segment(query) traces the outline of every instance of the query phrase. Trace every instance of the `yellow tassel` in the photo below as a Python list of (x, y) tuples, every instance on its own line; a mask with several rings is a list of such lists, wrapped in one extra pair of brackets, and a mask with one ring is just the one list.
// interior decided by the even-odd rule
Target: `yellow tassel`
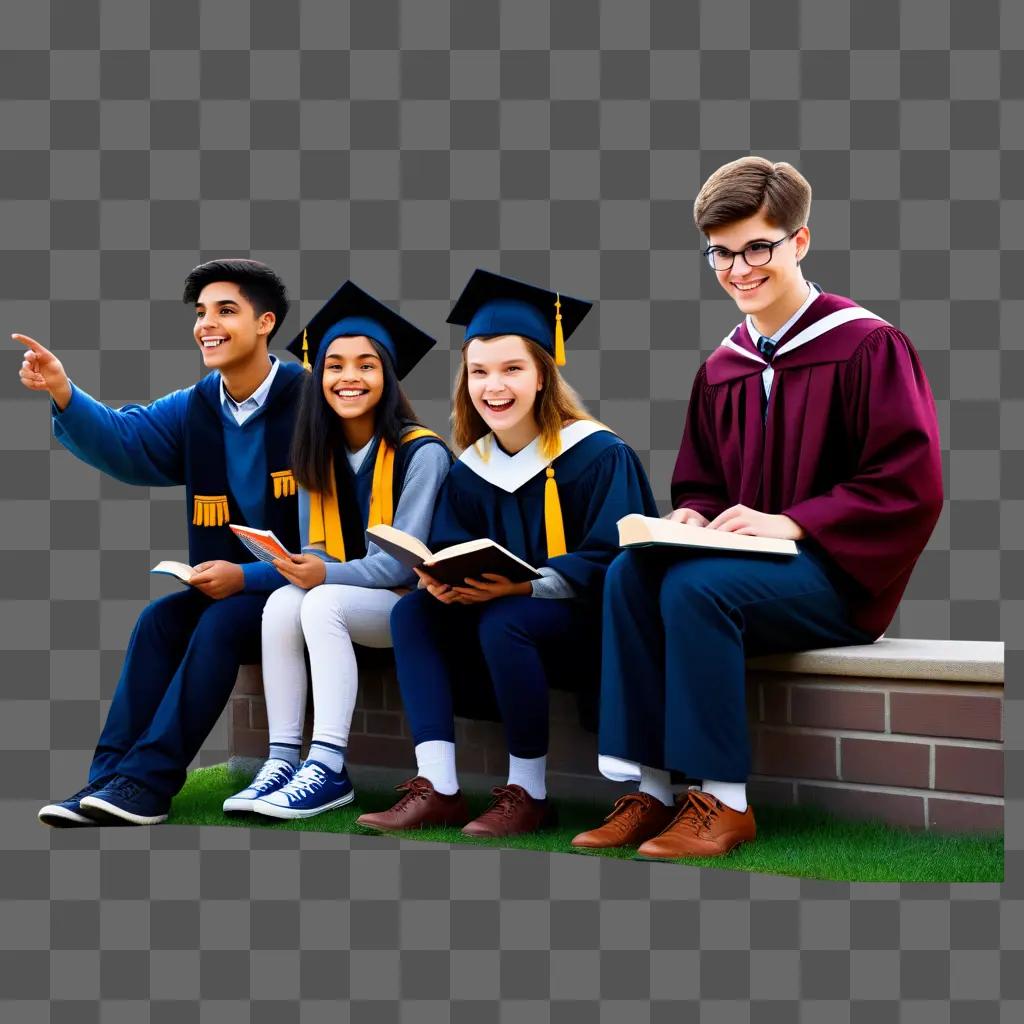
[(555, 359), (556, 365), (561, 366), (565, 365), (566, 361), (564, 339), (564, 334), (562, 324), (562, 319), (560, 297), (556, 292), (556, 299), (555, 308), (556, 312), (555, 321)]
[(208, 496), (194, 495), (194, 508), (192, 524), (199, 526), (219, 526), (229, 521), (230, 513), (226, 495), (214, 496)]
[(547, 546), (547, 554), (549, 558), (556, 557), (567, 553), (560, 502), (553, 468), (548, 466), (546, 472), (544, 503), (545, 527)]
[(296, 482), (291, 470), (283, 470), (270, 473), (270, 475), (273, 481), (274, 497), (279, 498), (292, 496), (297, 493), (297, 487)]
[(308, 342), (307, 329), (304, 327), (302, 344), (303, 362), (304, 370), (311, 371), (312, 368), (309, 361), (308, 354), (309, 349)]

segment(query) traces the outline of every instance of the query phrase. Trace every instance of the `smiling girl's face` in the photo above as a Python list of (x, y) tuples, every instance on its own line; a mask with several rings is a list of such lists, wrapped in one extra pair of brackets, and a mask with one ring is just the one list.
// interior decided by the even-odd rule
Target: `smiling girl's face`
[(500, 441), (538, 430), (534, 414), (534, 401), (543, 384), (543, 378), (525, 340), (519, 335), (505, 335), (485, 340), (475, 338), (465, 348), (468, 390), (473, 406)]
[(384, 376), (381, 360), (369, 338), (362, 336), (345, 336), (334, 339), (330, 344), (325, 357), (322, 385), (325, 401), (339, 417), (348, 421), (374, 415), (374, 409), (383, 394)]

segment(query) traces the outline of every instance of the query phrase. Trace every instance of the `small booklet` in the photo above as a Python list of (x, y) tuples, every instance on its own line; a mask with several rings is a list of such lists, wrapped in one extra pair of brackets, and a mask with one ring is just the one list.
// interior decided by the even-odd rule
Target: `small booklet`
[(276, 557), (287, 560), (293, 557), (272, 531), (255, 529), (247, 526), (228, 524), (230, 529), (256, 558), (270, 564)]
[(191, 579), (195, 574), (195, 570), (187, 564), (170, 560), (162, 560), (150, 570), (150, 574), (164, 574), (172, 576), (176, 578), (185, 584), (190, 584)]
[(503, 576), (515, 583), (531, 581), (541, 578), (541, 574), (532, 566), (490, 539), (468, 541), (433, 552), (416, 537), (388, 525), (380, 524), (367, 529), (367, 535), (383, 550), (411, 569), (421, 567), (437, 580), (450, 585), (462, 586), (466, 578), (482, 580), (485, 572)]
[(620, 547), (673, 546), (711, 549), (725, 553), (794, 556), (800, 552), (794, 540), (751, 536), (711, 529), (690, 524), (672, 522), (666, 519), (630, 514), (617, 521)]

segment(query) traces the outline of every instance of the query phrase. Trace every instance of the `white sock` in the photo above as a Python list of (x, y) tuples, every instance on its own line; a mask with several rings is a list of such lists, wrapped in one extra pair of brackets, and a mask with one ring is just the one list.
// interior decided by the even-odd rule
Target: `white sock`
[(534, 758), (521, 758), (509, 755), (509, 767), (508, 784), (515, 784), (521, 786), (533, 798), (537, 800), (546, 799), (546, 755)]
[(708, 780), (704, 780), (701, 787), (703, 792), (708, 793), (730, 808), (740, 813), (744, 813), (748, 807), (745, 784)]
[(307, 759), (318, 761), (336, 773), (340, 773), (345, 766), (345, 750), (333, 744), (314, 740), (311, 744), (307, 755)]
[(640, 765), (640, 774), (639, 792), (650, 795), (666, 806), (672, 806), (674, 801), (670, 781), (670, 771)]
[(418, 774), (430, 781), (436, 792), (443, 795), (454, 795), (459, 789), (455, 765), (455, 742), (437, 740), (419, 743), (415, 747)]

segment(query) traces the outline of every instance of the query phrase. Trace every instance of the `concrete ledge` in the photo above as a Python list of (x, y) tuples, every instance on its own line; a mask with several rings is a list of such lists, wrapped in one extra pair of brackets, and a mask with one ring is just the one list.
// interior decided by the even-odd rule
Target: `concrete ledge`
[(982, 641), (961, 641), (882, 638), (873, 644), (815, 650), (748, 659), (747, 669), (825, 675), (890, 679), (916, 679), (949, 682), (1004, 683), (1004, 646), (1002, 642)]

